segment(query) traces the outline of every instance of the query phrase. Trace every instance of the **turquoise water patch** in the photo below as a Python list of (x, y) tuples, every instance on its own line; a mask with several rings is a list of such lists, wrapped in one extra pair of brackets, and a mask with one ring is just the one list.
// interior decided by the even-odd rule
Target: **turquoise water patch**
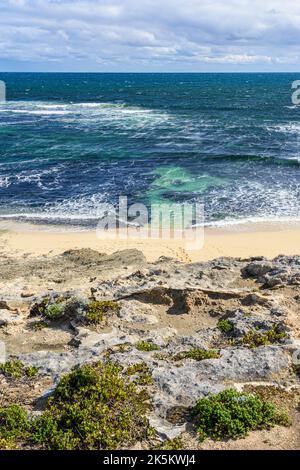
[(191, 196), (202, 195), (211, 187), (223, 186), (227, 184), (227, 180), (219, 177), (203, 174), (194, 175), (189, 171), (179, 166), (158, 167), (153, 173), (156, 177), (147, 193), (150, 203), (155, 204), (163, 204), (176, 202), (179, 197), (185, 193)]

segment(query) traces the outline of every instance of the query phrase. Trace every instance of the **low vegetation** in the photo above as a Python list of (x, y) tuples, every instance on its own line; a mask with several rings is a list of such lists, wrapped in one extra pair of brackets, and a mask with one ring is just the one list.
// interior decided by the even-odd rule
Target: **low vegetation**
[(135, 346), (137, 350), (147, 352), (156, 351), (160, 349), (160, 347), (154, 343), (145, 341), (139, 341)]
[(232, 322), (230, 320), (226, 319), (222, 319), (221, 321), (220, 319), (217, 326), (219, 330), (223, 333), (227, 334), (233, 331), (234, 326)]
[(27, 377), (31, 378), (35, 377), (38, 373), (38, 368), (34, 366), (29, 366), (24, 368), (24, 371)]
[(170, 359), (170, 355), (166, 353), (157, 352), (153, 354), (153, 359), (155, 359), (161, 361), (168, 361), (166, 360)]
[[(145, 415), (150, 407), (149, 397), (145, 389), (139, 387), (125, 376), (120, 366), (112, 363), (103, 364), (99, 362), (78, 367), (62, 378), (48, 402), (45, 409), (41, 415), (29, 421), (27, 411), (19, 405), (14, 404), (0, 409), (0, 449), (13, 449), (21, 447), (34, 447), (57, 450), (79, 450), (83, 449), (94, 450), (108, 449), (112, 450), (124, 446), (133, 445), (137, 440), (150, 439), (152, 430)], [(139, 374), (142, 383), (147, 382), (146, 377), (151, 376), (145, 364), (136, 364), (128, 371), (126, 375)]]
[(32, 305), (31, 311), (31, 315), (36, 316), (41, 316), (45, 320), (54, 321), (60, 319), (64, 316), (65, 312), (65, 305), (66, 303), (64, 297), (58, 297), (53, 301), (47, 295), (40, 303)]
[(250, 330), (247, 334), (243, 336), (241, 340), (242, 344), (250, 348), (255, 348), (261, 346), (269, 345), (277, 342), (285, 338), (288, 335), (277, 326), (275, 326), (268, 330), (263, 332), (255, 330)]
[(30, 378), (35, 377), (38, 373), (38, 368), (37, 368), (33, 366), (28, 366), (26, 367), (20, 360), (16, 359), (13, 359), (3, 364), (0, 364), (0, 373), (4, 374), (6, 377), (11, 378), (17, 379), (26, 376)]
[(62, 378), (53, 395), (49, 400), (47, 407), (42, 416), (36, 419), (33, 424), (31, 438), (37, 443), (47, 449), (65, 450), (72, 449), (87, 449), (92, 450), (115, 449), (125, 444), (131, 444), (137, 440), (147, 436), (148, 421), (145, 417), (145, 413), (149, 406), (148, 397), (144, 390), (138, 391), (135, 384), (127, 380), (122, 376), (120, 367), (111, 363), (105, 364), (98, 363), (91, 365), (85, 365), (74, 370), (69, 374)]
[(244, 388), (244, 392), (254, 394), (258, 396), (262, 399), (270, 402), (279, 409), (288, 413), (292, 412), (298, 409), (299, 407), (300, 391), (296, 388), (288, 390), (282, 387), (275, 385), (257, 385), (247, 384)]
[(113, 301), (91, 301), (88, 305), (85, 313), (84, 318), (87, 323), (96, 325), (102, 323), (105, 319), (107, 315), (118, 312), (120, 307), (117, 302)]
[(107, 315), (117, 312), (120, 307), (116, 301), (110, 301), (106, 300), (102, 301), (92, 300), (86, 303), (86, 302), (76, 298), (66, 298), (63, 296), (59, 296), (54, 299), (47, 296), (39, 303), (34, 304), (31, 308), (31, 316), (41, 316), (43, 320), (36, 323), (33, 329), (39, 330), (58, 320), (75, 318), (87, 324), (96, 325), (103, 323), (106, 319)]
[(0, 449), (11, 449), (17, 447), (17, 440), (21, 438), (24, 439), (28, 433), (30, 427), (26, 410), (18, 405), (14, 404), (6, 407), (0, 407)]
[(152, 376), (150, 372), (149, 368), (145, 362), (141, 362), (143, 363), (137, 363), (132, 365), (127, 368), (126, 373), (129, 376), (137, 376), (135, 383), (139, 385), (151, 385), (153, 382)]
[(48, 323), (42, 320), (38, 321), (36, 321), (31, 323), (30, 326), (31, 330), (36, 331), (40, 331), (46, 328), (48, 328)]
[(179, 438), (169, 439), (167, 440), (160, 445), (155, 449), (160, 450), (168, 450), (166, 451), (173, 450), (183, 450), (184, 448), (184, 444), (181, 438), (177, 437)]
[(192, 359), (197, 361), (201, 361), (207, 359), (217, 359), (221, 356), (220, 355), (218, 351), (213, 349), (208, 350), (196, 348), (186, 351), (180, 353), (176, 355), (175, 360), (188, 359)]
[(17, 444), (16, 443), (13, 439), (5, 439), (0, 437), (0, 450), (17, 450), (18, 448)]
[(56, 302), (58, 303), (55, 303), (48, 305), (43, 314), (44, 317), (50, 321), (57, 320), (63, 317), (65, 312), (65, 307), (63, 303), (62, 303)]
[(268, 401), (256, 395), (252, 394), (241, 393), (233, 389), (228, 389), (215, 395), (205, 398), (199, 400), (193, 410), (193, 414), (195, 418), (195, 423), (201, 441), (209, 437), (213, 439), (218, 440), (229, 438), (237, 438), (246, 436), (249, 431), (264, 429), (268, 429), (276, 425), (288, 426), (291, 423), (287, 414), (278, 412), (274, 405)]

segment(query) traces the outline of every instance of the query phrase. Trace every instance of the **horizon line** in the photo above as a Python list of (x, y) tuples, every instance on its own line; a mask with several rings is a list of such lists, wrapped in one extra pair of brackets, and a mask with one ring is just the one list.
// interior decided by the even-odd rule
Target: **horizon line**
[(27, 73), (34, 74), (32, 73), (41, 74), (229, 74), (291, 74), (295, 74), (300, 73), (300, 71), (237, 71), (186, 71), (152, 71), (114, 71), (1, 71), (0, 69), (0, 74), (12, 73), (19, 74), (23, 73)]

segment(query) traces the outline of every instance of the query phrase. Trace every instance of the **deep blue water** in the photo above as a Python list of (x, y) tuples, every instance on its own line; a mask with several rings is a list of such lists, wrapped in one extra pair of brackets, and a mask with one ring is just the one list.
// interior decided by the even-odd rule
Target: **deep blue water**
[(242, 219), (283, 219), (299, 217), (300, 185), (300, 107), (293, 106), (291, 100), (291, 83), (300, 77), (295, 74), (60, 74), (0, 73), (0, 80), (5, 80), (7, 87), (7, 102), (0, 105), (0, 217), (44, 222), (94, 225), (103, 202), (116, 203), (118, 195), (127, 195), (130, 202), (200, 201), (204, 202), (206, 221), (234, 221)]

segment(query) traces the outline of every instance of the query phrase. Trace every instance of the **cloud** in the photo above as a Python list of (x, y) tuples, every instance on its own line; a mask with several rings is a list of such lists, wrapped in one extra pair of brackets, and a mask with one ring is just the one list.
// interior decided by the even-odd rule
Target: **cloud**
[(46, 71), (54, 61), (57, 70), (177, 70), (204, 70), (212, 68), (230, 70), (237, 65), (245, 70), (263, 66), (276, 70), (282, 66), (292, 69), (298, 68), (300, 60), (299, 44), (300, 30), (300, 3), (292, 0), (227, 0), (39, 0), (0, 0), (0, 65), (3, 70), (7, 65), (21, 70), (27, 66)]

